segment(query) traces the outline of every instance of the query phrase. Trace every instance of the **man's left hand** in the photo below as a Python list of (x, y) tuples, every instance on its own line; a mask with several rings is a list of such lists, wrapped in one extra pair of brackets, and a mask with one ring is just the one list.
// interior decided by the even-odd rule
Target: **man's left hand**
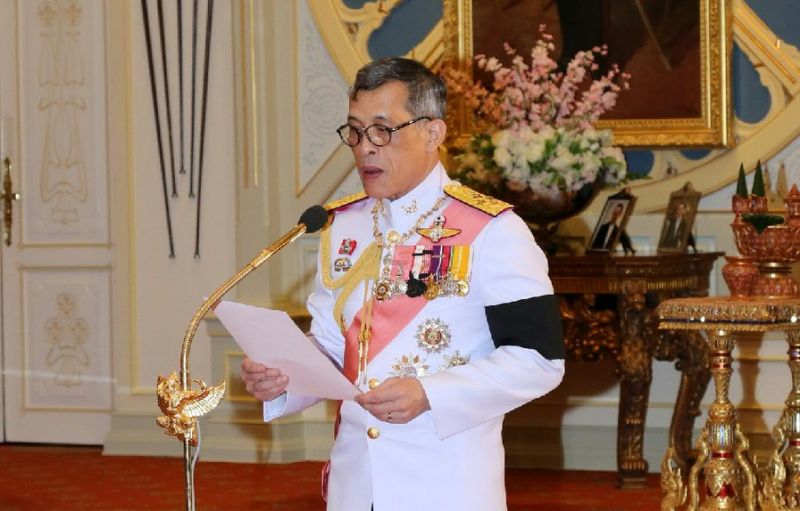
[(376, 388), (366, 393), (356, 396), (355, 401), (381, 421), (404, 424), (412, 420), (422, 413), (431, 408), (424, 389), (418, 379), (393, 377), (384, 381)]

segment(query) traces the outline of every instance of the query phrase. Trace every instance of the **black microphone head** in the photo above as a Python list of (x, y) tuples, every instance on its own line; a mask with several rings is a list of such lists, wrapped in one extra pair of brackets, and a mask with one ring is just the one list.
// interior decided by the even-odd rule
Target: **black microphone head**
[(328, 213), (325, 208), (319, 205), (315, 205), (308, 208), (301, 216), (298, 223), (306, 225), (306, 233), (313, 233), (323, 228), (326, 224), (328, 220)]

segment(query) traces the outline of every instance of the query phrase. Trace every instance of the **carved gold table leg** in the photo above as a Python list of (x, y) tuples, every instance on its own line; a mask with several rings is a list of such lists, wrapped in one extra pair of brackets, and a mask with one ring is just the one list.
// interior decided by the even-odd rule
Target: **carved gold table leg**
[(619, 357), (620, 400), (618, 423), (617, 455), (619, 484), (620, 488), (639, 488), (645, 486), (648, 464), (643, 455), (643, 444), (645, 421), (652, 377), (652, 363), (651, 350), (644, 335), (644, 327), (649, 311), (645, 308), (644, 282), (632, 281), (623, 284), (623, 296), (620, 308), (621, 328), (621, 349)]
[(767, 511), (800, 508), (800, 331), (787, 331), (789, 361), (788, 362), (792, 377), (792, 388), (785, 403), (785, 407), (779, 420), (773, 429), (775, 447), (763, 473), (759, 494), (759, 502), (763, 510)]
[(672, 352), (666, 353), (660, 344), (661, 351), (655, 355), (658, 360), (677, 360), (676, 367), (681, 373), (681, 378), (670, 427), (669, 446), (672, 452), (671, 457), (683, 474), (687, 474), (696, 458), (692, 448), (692, 435), (695, 421), (702, 413), (700, 407), (711, 377), (708, 346), (704, 337), (697, 331), (668, 331), (660, 333), (661, 344), (669, 343)]
[[(691, 471), (689, 485), (689, 509), (697, 509), (699, 503), (702, 510), (740, 510), (755, 511), (755, 473), (747, 452), (748, 444), (737, 423), (734, 407), (727, 396), (732, 372), (731, 353), (735, 344), (735, 338), (724, 330), (707, 331), (711, 355), (711, 370), (715, 385), (716, 398), (709, 411), (709, 415), (698, 445), (701, 454)], [(697, 478), (700, 468), (704, 473), (704, 483), (702, 488), (698, 490)]]

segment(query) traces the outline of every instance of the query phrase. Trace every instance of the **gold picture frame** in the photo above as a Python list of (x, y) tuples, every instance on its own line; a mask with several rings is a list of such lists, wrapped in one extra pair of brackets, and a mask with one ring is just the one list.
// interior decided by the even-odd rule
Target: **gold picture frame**
[(692, 235), (692, 231), (702, 193), (694, 189), (691, 182), (687, 182), (684, 186), (671, 193), (663, 221), (657, 248), (657, 253), (681, 253), (686, 252), (689, 240)]
[[(626, 118), (601, 120), (596, 127), (613, 131), (616, 144), (626, 147), (727, 147), (733, 144), (732, 130), (733, 118), (730, 79), (730, 58), (732, 46), (731, 0), (684, 0), (684, 4), (696, 5), (698, 16), (692, 19), (692, 39), (683, 45), (694, 45), (694, 69), (687, 75), (692, 78), (677, 81), (692, 99), (691, 108), (675, 108), (668, 117), (651, 117), (647, 114), (639, 116), (635, 107), (627, 109)], [(473, 19), (473, 0), (443, 0), (444, 39), (443, 66), (457, 67), (472, 75), (475, 39), (502, 43), (511, 33), (498, 27), (499, 19), (515, 20), (515, 16), (486, 15), (486, 33), (473, 34), (484, 25), (483, 19)], [(453, 136), (449, 139), (457, 145), (463, 145), (470, 136), (472, 122), (461, 99), (456, 97), (451, 100), (447, 121)], [(637, 7), (640, 15), (637, 22), (637, 28), (651, 38), (647, 44), (659, 46), (645, 10), (653, 5), (637, 0), (630, 5)], [(545, 3), (550, 5), (560, 3), (550, 0), (481, 0), (480, 9), (483, 13), (489, 4), (492, 9), (503, 9), (503, 4), (518, 10), (521, 4)], [(663, 102), (665, 96), (655, 97), (649, 96), (651, 87), (642, 87), (636, 100), (643, 107)], [(514, 31), (515, 37), (538, 38), (537, 19), (531, 19), (529, 31)], [(606, 10), (623, 4), (604, 0)], [(666, 69), (670, 67), (663, 51), (658, 52)], [(622, 91), (618, 100), (619, 106), (623, 105), (627, 91)], [(649, 74), (640, 73), (640, 82), (652, 78)], [(637, 77), (632, 75), (631, 90), (635, 90)], [(689, 109), (697, 114), (684, 115)], [(695, 64), (699, 54), (699, 67)]]
[(637, 197), (631, 194), (630, 190), (626, 188), (608, 197), (590, 238), (586, 249), (586, 253), (605, 253), (610, 254), (614, 253), (616, 246), (620, 240), (635, 206)]

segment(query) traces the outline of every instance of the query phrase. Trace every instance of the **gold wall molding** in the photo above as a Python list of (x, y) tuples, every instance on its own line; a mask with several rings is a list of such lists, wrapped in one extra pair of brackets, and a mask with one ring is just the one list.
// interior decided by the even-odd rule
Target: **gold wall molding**
[[(350, 9), (340, 0), (308, 0), (308, 5), (316, 22), (317, 27), (337, 66), (348, 84), (353, 82), (357, 70), (366, 63), (372, 60), (367, 47), (369, 36), (382, 25), (384, 20), (400, 2), (399, 0), (383, 0), (365, 3), (361, 9)], [(442, 56), (443, 25), (440, 21), (425, 38), (406, 55), (416, 59), (433, 66)]]
[[(769, 159), (800, 134), (800, 129), (791, 119), (797, 112), (796, 102), (800, 84), (800, 50), (780, 40), (743, 0), (705, 1), (711, 9), (724, 4), (730, 6), (727, 15), (731, 17), (731, 36), (753, 64), (771, 99), (770, 110), (762, 120), (753, 124), (731, 117), (728, 122), (736, 144), (735, 150), (712, 150), (705, 158), (689, 159), (680, 150), (667, 148), (655, 150), (651, 179), (633, 184), (633, 192), (638, 196), (637, 213), (660, 211), (664, 209), (669, 194), (688, 179), (705, 195), (720, 189), (733, 182), (740, 163), (752, 170), (757, 160)], [(308, 0), (308, 6), (327, 49), (346, 82), (351, 83), (358, 68), (369, 60), (367, 41), (370, 33), (377, 29), (397, 2), (393, 1), (367, 2), (362, 9), (348, 9), (341, 0)], [(465, 41), (444, 38), (447, 25), (466, 26), (466, 0), (446, 0), (457, 8), (446, 7), (442, 21), (408, 54), (431, 65), (437, 65), (446, 51), (463, 54)], [(338, 147), (321, 163), (307, 183), (296, 184), (296, 190), (305, 197), (329, 195), (341, 183), (352, 168), (352, 160), (348, 152)], [(679, 133), (688, 133), (697, 128), (689, 121), (678, 121), (675, 127)], [(603, 201), (600, 197), (586, 213), (593, 216), (598, 214)], [(451, 129), (463, 128), (459, 122), (449, 122)], [(636, 144), (661, 143), (642, 138)], [(667, 169), (673, 169), (677, 175), (667, 175)], [(730, 71), (726, 69), (718, 71), (724, 74)], [(646, 129), (657, 127), (649, 124)], [(256, 48), (261, 44), (256, 39)]]

